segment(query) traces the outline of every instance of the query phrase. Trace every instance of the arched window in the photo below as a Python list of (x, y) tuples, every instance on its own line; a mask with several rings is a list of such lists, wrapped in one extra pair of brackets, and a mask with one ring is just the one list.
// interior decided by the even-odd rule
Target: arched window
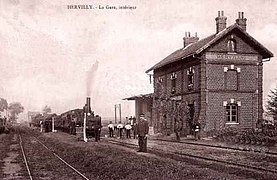
[(229, 103), (228, 105), (227, 103), (226, 110), (227, 123), (237, 123), (238, 121), (238, 105), (234, 103)]
[(227, 46), (228, 52), (236, 52), (236, 43), (234, 39), (229, 39), (231, 40), (228, 40)]

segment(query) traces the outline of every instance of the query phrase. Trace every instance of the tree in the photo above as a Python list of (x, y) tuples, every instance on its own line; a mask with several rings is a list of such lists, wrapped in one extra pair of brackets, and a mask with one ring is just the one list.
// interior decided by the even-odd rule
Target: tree
[(18, 114), (22, 113), (24, 111), (24, 107), (20, 104), (22, 103), (16, 102), (12, 102), (14, 103), (10, 103), (8, 109), (11, 115), (10, 118), (11, 122), (15, 123), (17, 118)]
[(42, 111), (44, 115), (45, 114), (51, 113), (51, 107), (46, 105), (43, 109)]
[(268, 96), (267, 104), (266, 107), (269, 113), (269, 114), (273, 116), (274, 120), (277, 120), (277, 87), (273, 90), (271, 90), (269, 95)]
[(6, 100), (7, 99), (1, 98), (0, 99), (0, 110), (2, 113), (5, 109), (6, 111), (8, 107), (8, 104)]

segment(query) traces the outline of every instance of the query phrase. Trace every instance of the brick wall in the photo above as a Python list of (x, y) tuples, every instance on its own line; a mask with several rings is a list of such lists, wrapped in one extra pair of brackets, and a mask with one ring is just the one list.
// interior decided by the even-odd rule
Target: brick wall
[[(253, 91), (257, 90), (258, 86), (258, 67), (256, 64), (250, 65), (239, 64), (235, 65), (234, 66), (235, 69), (240, 68), (240, 72), (236, 71), (237, 70), (232, 71), (228, 70), (227, 72), (224, 72), (224, 68), (230, 68), (230, 65), (218, 64), (207, 64), (207, 89), (212, 90), (237, 90), (237, 89), (241, 91)], [(237, 84), (238, 86), (236, 89), (234, 86), (234, 80)]]
[(225, 84), (224, 79), (225, 81), (224, 75), (225, 77), (224, 70), (224, 65), (208, 64), (207, 65), (207, 71), (206, 69), (207, 77), (207, 89), (214, 89), (221, 90), (225, 89), (224, 84)]
[(224, 105), (224, 101), (230, 102), (232, 98), (236, 102), (240, 101), (241, 105), (241, 106), (238, 107), (238, 119), (239, 117), (238, 123), (240, 124), (233, 125), (243, 128), (250, 128), (255, 127), (255, 124), (257, 120), (255, 114), (257, 114), (257, 109), (254, 102), (257, 101), (255, 97), (255, 94), (251, 93), (239, 93), (235, 92), (231, 93), (213, 92), (209, 92), (208, 94), (207, 109), (207, 113), (205, 131), (218, 130), (228, 126), (227, 122), (227, 118), (225, 112), (226, 112), (226, 108)]
[(244, 64), (246, 63), (239, 64), (239, 62), (235, 62), (235, 64), (230, 71), (231, 65), (229, 64), (207, 64), (207, 88), (208, 92), (207, 111), (205, 131), (217, 130), (223, 128), (227, 126), (226, 121), (225, 108), (222, 103), (231, 99), (234, 99), (241, 102), (241, 106), (239, 108), (239, 124), (234, 126), (246, 128), (255, 128), (258, 120), (258, 116), (261, 116), (260, 109), (260, 102), (258, 102), (258, 94), (256, 90), (262, 88), (258, 84), (258, 79), (262, 79), (261, 78), (258, 72), (258, 67), (256, 63), (252, 63)]
[(242, 39), (239, 35), (232, 33), (233, 34), (228, 34), (220, 41), (216, 44), (212, 46), (208, 49), (208, 51), (213, 52), (219, 52), (226, 53), (227, 51), (227, 44), (229, 39), (234, 39), (236, 43), (236, 51), (237, 53), (252, 54), (258, 54), (258, 53), (253, 47), (249, 46), (249, 44)]
[(258, 74), (258, 113), (259, 111), (258, 116), (258, 123), (261, 123), (263, 118), (263, 66), (262, 59), (263, 58), (259, 57)]
[(258, 89), (258, 67), (255, 65), (244, 65), (242, 66), (238, 66), (241, 68), (241, 72), (239, 78), (239, 90), (249, 90), (254, 91)]

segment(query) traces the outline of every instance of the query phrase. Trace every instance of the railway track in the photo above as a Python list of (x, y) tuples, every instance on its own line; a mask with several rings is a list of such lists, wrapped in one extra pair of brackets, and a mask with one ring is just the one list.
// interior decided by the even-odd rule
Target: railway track
[(22, 138), (20, 134), (19, 135), (19, 142), (21, 150), (24, 160), (25, 165), (28, 173), (29, 177), (30, 180), (34, 180), (33, 179), (30, 169), (28, 162), (26, 157), (25, 152), (22, 141)]
[(276, 152), (264, 151), (254, 148), (241, 148), (225, 146), (216, 145), (200, 143), (189, 142), (179, 141), (181, 142), (171, 140), (161, 139), (151, 139), (154, 141), (168, 142), (173, 143), (187, 144), (190, 145), (200, 146), (214, 148), (223, 149), (234, 150), (238, 151), (247, 152), (262, 153), (270, 155), (275, 156), (277, 157), (277, 153)]
[[(60, 161), (61, 162), (73, 172), (78, 175), (79, 178), (77, 179), (82, 179), (89, 180), (89, 178), (87, 177), (82, 173), (67, 162), (57, 154), (54, 152), (41, 141), (36, 137), (32, 136), (32, 138), (34, 138), (37, 143), (38, 143), (54, 157), (55, 157), (55, 159)], [(22, 139), (23, 139), (20, 133), (19, 134), (19, 143), (21, 148), (22, 156), (23, 154), (24, 163), (28, 173), (29, 179), (31, 180), (35, 179), (33, 174), (32, 173), (32, 168), (30, 166), (30, 162), (28, 160), (28, 156), (26, 156), (26, 148), (24, 148), (24, 143)], [(35, 162), (38, 163), (42, 163), (40, 162)]]
[[(245, 169), (246, 169), (253, 172), (253, 171), (256, 172), (258, 171), (262, 173), (271, 173), (277, 176), (277, 170), (275, 169), (270, 169), (262, 167), (244, 164), (243, 163), (226, 161), (224, 160), (207, 157), (200, 156), (198, 155), (190, 154), (182, 152), (174, 151), (175, 152), (169, 151), (171, 152), (166, 152), (160, 149), (151, 147), (148, 147), (148, 152), (150, 153), (157, 154), (163, 157), (164, 157), (164, 155), (171, 157), (178, 157), (186, 159), (188, 158), (190, 159), (194, 159), (200, 161), (204, 161), (208, 163), (218, 163), (222, 165), (231, 166), (236, 168)], [(122, 142), (114, 140), (108, 140), (108, 142), (122, 146), (133, 149), (138, 149), (138, 146), (134, 144), (130, 143)], [(175, 158), (173, 159), (177, 159), (179, 158)]]

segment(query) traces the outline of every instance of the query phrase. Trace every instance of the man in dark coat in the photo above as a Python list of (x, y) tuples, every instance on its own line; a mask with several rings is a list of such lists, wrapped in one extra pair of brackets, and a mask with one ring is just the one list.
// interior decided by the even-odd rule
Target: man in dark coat
[(137, 128), (138, 141), (139, 147), (139, 151), (137, 152), (147, 152), (147, 138), (149, 130), (149, 126), (147, 120), (144, 116), (144, 114), (140, 114), (138, 123)]
[(137, 137), (137, 126), (136, 117), (135, 116), (131, 118), (131, 123), (134, 137), (135, 140)]
[(114, 124), (112, 122), (111, 120), (108, 126), (109, 132), (109, 137), (114, 137)]
[(180, 121), (178, 121), (175, 117), (174, 120), (174, 131), (176, 135), (176, 139), (179, 143), (180, 141), (180, 134), (181, 128)]

